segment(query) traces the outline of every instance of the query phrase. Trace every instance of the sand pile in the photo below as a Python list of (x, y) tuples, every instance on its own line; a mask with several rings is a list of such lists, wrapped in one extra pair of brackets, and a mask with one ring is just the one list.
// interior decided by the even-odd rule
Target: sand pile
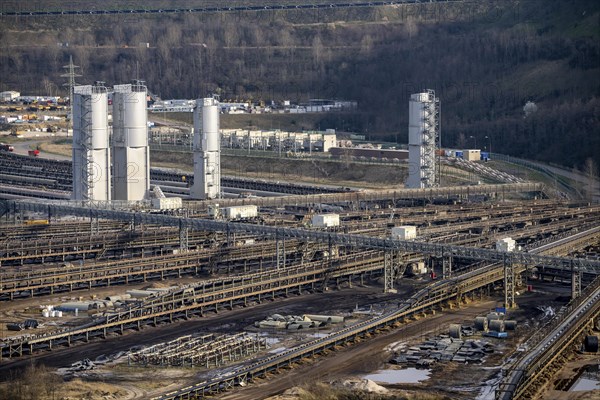
[(354, 379), (350, 380), (341, 381), (340, 386), (352, 390), (359, 390), (371, 393), (383, 394), (388, 393), (388, 389), (384, 387), (379, 385), (373, 381), (368, 379)]

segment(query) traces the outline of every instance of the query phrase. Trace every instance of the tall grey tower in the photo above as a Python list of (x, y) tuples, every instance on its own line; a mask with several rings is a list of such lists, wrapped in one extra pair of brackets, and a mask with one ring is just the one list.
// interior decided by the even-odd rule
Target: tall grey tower
[(409, 174), (406, 186), (409, 188), (427, 188), (439, 186), (439, 174), (437, 169), (436, 150), (440, 142), (440, 103), (433, 90), (428, 90), (425, 92), (411, 95), (409, 103)]

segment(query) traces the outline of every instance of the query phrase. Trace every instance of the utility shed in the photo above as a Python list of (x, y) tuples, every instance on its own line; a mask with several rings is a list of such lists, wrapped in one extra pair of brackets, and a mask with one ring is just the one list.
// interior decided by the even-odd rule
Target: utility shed
[(398, 227), (393, 227), (391, 232), (392, 238), (396, 239), (407, 240), (416, 239), (417, 236), (416, 231), (416, 226), (396, 226)]
[(497, 241), (496, 244), (496, 250), (498, 251), (507, 252), (511, 252), (515, 250), (516, 246), (516, 241), (509, 237), (508, 238), (504, 238)]
[(178, 197), (172, 197), (170, 198), (151, 198), (152, 204), (152, 208), (155, 209), (163, 210), (182, 209), (182, 199)]
[(5, 92), (0, 92), (0, 101), (4, 102), (8, 102), (14, 100), (21, 95), (20, 94), (20, 93), (16, 91), (3, 91)]
[(224, 218), (232, 220), (237, 219), (245, 219), (254, 218), (258, 216), (258, 207), (255, 205), (245, 205), (241, 206), (235, 206), (222, 208), (222, 214)]
[(481, 151), (478, 149), (469, 149), (463, 151), (463, 159), (464, 159), (468, 161), (479, 161), (481, 158)]
[(332, 227), (339, 226), (340, 224), (339, 214), (317, 214), (312, 216), (312, 227)]

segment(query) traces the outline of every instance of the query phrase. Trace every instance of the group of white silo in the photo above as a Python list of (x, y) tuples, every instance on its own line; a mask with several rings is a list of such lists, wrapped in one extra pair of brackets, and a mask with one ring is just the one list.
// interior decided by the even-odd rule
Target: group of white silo
[[(93, 85), (78, 86), (74, 87), (74, 96), (72, 101), (73, 135), (73, 199), (83, 201), (104, 201), (117, 200), (136, 201), (148, 198), (150, 186), (150, 173), (147, 112), (147, 89), (143, 81), (136, 80), (131, 84), (113, 86), (112, 111), (112, 144), (110, 138), (108, 89), (103, 82), (97, 82)], [(210, 98), (198, 99), (194, 117), (194, 184), (191, 190), (191, 197), (198, 199), (218, 198), (220, 190), (219, 108), (217, 100)]]

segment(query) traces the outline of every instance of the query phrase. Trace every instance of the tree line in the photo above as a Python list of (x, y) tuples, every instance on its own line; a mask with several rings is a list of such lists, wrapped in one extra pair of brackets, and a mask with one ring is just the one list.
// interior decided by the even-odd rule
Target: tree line
[[(16, 20), (0, 23), (0, 90), (18, 90), (24, 93), (49, 92), (64, 93), (63, 67), (71, 54), (79, 68), (82, 84), (102, 80), (110, 84), (126, 82), (138, 76), (147, 81), (150, 90), (165, 98), (193, 98), (217, 92), (225, 99), (306, 101), (310, 98), (335, 98), (359, 101), (360, 112), (352, 118), (323, 117), (319, 127), (358, 131), (372, 138), (407, 143), (408, 99), (411, 93), (433, 88), (442, 101), (442, 144), (447, 147), (460, 146), (460, 138), (476, 137), (480, 148), (491, 144), (494, 151), (581, 168), (588, 157), (600, 164), (598, 127), (600, 83), (599, 5), (581, 0), (569, 2), (532, 0), (528, 2), (511, 1), (455, 4), (450, 3), (343, 10), (272, 11), (261, 13), (181, 14), (149, 17), (107, 16)], [(526, 117), (522, 107), (529, 101), (535, 102), (538, 111)]]

